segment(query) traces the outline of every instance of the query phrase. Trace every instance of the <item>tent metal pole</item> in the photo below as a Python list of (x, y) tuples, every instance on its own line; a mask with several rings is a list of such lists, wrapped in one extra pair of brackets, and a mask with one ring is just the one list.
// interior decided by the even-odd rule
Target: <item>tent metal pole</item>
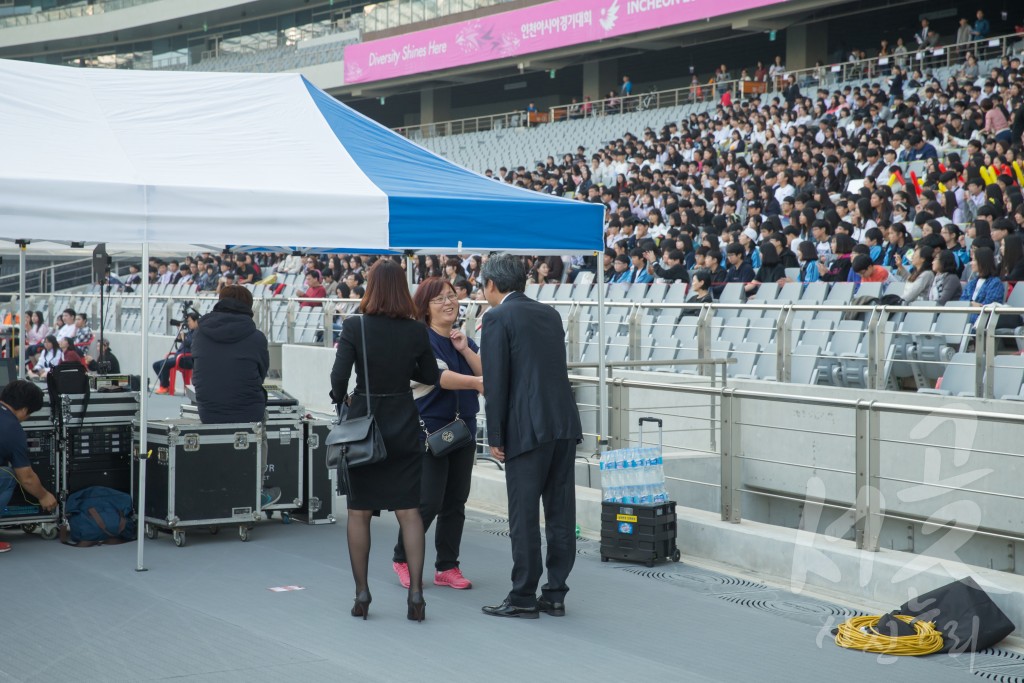
[[(26, 370), (26, 345), (27, 339), (25, 334), (26, 326), (25, 316), (26, 276), (26, 248), (29, 240), (19, 240), (19, 293), (17, 339), (19, 344), (18, 361), (18, 379), (24, 379)], [(11, 345), (11, 356), (14, 357), (15, 334), (12, 332)]]
[(139, 270), (142, 274), (140, 319), (141, 323), (141, 368), (139, 438), (138, 464), (139, 468), (137, 505), (138, 509), (137, 540), (137, 572), (147, 571), (144, 562), (146, 487), (146, 473), (149, 454), (147, 433), (149, 392), (145, 390), (148, 382), (148, 366), (149, 294), (148, 270), (149, 256), (149, 243), (145, 240), (142, 244), (142, 266)]
[(608, 415), (608, 397), (606, 372), (605, 321), (606, 316), (605, 305), (605, 289), (604, 274), (600, 256), (598, 256), (596, 271), (598, 311), (598, 342), (600, 350), (598, 354), (598, 412), (596, 424), (597, 430), (597, 440), (596, 449), (599, 454), (604, 450), (603, 446), (608, 443), (607, 425)]

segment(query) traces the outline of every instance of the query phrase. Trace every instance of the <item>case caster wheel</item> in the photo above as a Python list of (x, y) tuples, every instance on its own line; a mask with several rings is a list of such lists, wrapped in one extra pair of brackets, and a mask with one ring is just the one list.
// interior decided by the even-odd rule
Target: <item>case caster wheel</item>
[(151, 525), (147, 523), (145, 526), (145, 538), (152, 540), (156, 540), (158, 537), (159, 531), (156, 527)]
[(27, 534), (33, 534), (37, 529), (39, 525), (32, 523), (24, 524), (20, 527), (22, 531)]
[(211, 526), (209, 529), (209, 533), (212, 535), (216, 535), (220, 532), (220, 528), (216, 526)]
[(186, 536), (185, 532), (176, 530), (173, 533), (173, 540), (174, 544), (178, 547), (183, 547), (186, 543)]
[(681, 558), (681, 554), (679, 550), (675, 549), (672, 554), (671, 559), (674, 562), (679, 562)]
[(335, 516), (331, 515), (327, 517), (328, 522), (332, 524), (335, 523), (336, 523), (337, 520), (336, 520)]
[(609, 560), (610, 559), (606, 556), (605, 555), (601, 555), (601, 561), (604, 562), (608, 562)]
[(40, 534), (44, 540), (53, 540), (57, 538), (58, 534), (58, 530), (56, 526), (52, 527), (43, 529)]
[(273, 517), (274, 511), (272, 510), (265, 510), (264, 512), (267, 519), (272, 519)]
[(649, 560), (644, 564), (649, 568), (653, 568), (654, 564), (654, 562), (653, 560)]
[(283, 524), (291, 524), (291, 517), (289, 512), (282, 511), (281, 516), (281, 520)]
[(243, 526), (239, 526), (239, 536), (242, 542), (247, 542), (249, 539), (249, 529)]

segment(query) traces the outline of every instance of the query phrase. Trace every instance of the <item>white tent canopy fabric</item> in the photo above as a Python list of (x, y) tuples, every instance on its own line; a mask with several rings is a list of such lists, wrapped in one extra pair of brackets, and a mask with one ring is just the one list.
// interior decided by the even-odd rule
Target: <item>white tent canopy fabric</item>
[(375, 251), (409, 249), (455, 251), (458, 247), (566, 252), (601, 251), (602, 207), (509, 187), (454, 165), (359, 114), (314, 87), (299, 74), (242, 74), (82, 69), (0, 60), (0, 116), (6, 131), (0, 163), (0, 237), (162, 243), (282, 244)]

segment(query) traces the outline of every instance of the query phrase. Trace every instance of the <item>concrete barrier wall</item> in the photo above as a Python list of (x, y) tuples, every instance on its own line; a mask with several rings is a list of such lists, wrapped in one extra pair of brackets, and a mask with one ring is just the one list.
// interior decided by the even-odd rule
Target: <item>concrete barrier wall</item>
[[(104, 337), (110, 340), (110, 347), (112, 352), (117, 358), (123, 373), (141, 375), (145, 381), (156, 379), (151, 367), (146, 372), (142, 372), (140, 355), (143, 341), (143, 335), (136, 333), (125, 333), (105, 332)], [(148, 342), (148, 355), (150, 364), (164, 358), (171, 348), (173, 336), (151, 335), (146, 338)]]

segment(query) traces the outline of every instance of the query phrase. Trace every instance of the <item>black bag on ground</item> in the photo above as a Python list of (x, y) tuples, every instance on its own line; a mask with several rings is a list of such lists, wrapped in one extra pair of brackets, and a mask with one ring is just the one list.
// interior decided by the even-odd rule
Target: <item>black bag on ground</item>
[(901, 606), (896, 613), (917, 617), (921, 620), (933, 622), (937, 631), (941, 633), (944, 641), (943, 648), (938, 652), (977, 652), (996, 645), (1015, 630), (1015, 626), (1001, 610), (970, 576), (921, 595)]
[(137, 530), (135, 514), (130, 494), (101, 486), (92, 486), (76, 492), (70, 495), (64, 505), (64, 509), (68, 522), (67, 527), (61, 527), (61, 542), (79, 547), (88, 547), (101, 544), (112, 545), (135, 540)]

